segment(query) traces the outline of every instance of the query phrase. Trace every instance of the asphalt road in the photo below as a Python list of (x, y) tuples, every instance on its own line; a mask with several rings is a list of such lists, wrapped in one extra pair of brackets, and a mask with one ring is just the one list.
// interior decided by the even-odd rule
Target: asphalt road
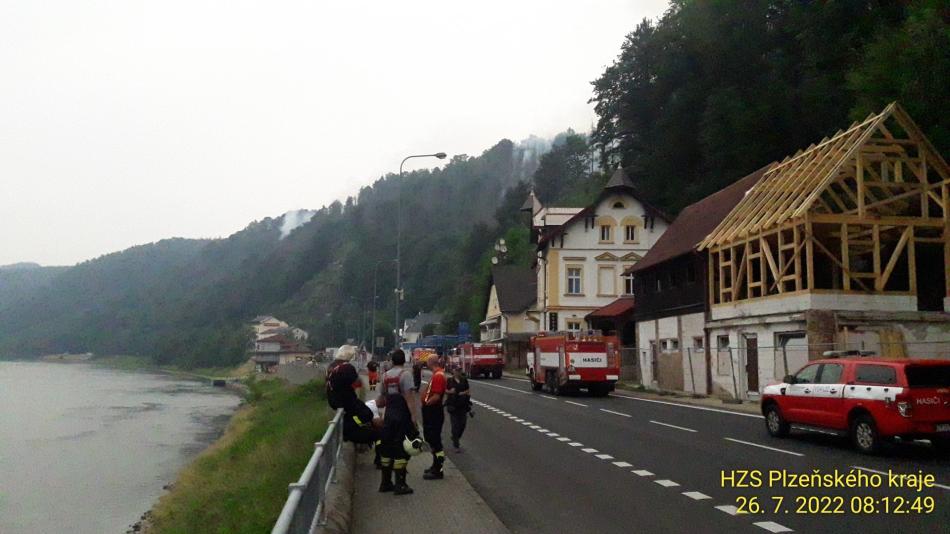
[[(604, 399), (585, 396), (557, 397), (531, 391), (527, 381), (503, 379), (499, 380), (470, 380), (477, 413), (463, 436), (463, 453), (449, 453), (456, 465), (512, 532), (847, 532), (948, 532), (950, 521), (950, 461), (920, 443), (891, 448), (881, 456), (869, 457), (853, 451), (845, 439), (821, 434), (796, 432), (788, 439), (768, 437), (760, 416), (614, 395)], [(790, 476), (858, 472), (869, 476), (881, 473), (882, 488), (833, 488), (787, 487), (779, 482), (767, 485), (771, 470), (785, 470)], [(941, 486), (919, 490), (890, 487), (888, 471), (904, 474), (932, 474)], [(762, 487), (733, 487), (722, 479), (734, 470), (759, 470), (763, 479)], [(932, 513), (919, 513), (910, 509), (917, 496), (934, 505)], [(736, 513), (744, 498), (751, 499), (762, 508), (758, 513)]]

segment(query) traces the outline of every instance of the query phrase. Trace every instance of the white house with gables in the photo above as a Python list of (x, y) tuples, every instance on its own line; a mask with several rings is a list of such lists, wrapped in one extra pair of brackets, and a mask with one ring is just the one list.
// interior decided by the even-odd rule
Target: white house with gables
[(670, 218), (644, 201), (625, 172), (618, 168), (592, 204), (582, 209), (570, 208), (545, 208), (535, 198), (531, 199), (533, 238), (537, 238), (537, 260), (535, 266), (537, 281), (537, 314), (540, 320), (540, 329), (549, 331), (568, 330), (580, 331), (590, 328), (585, 318), (588, 314), (609, 304), (624, 295), (633, 294), (632, 280), (622, 274), (644, 256), (668, 227)]

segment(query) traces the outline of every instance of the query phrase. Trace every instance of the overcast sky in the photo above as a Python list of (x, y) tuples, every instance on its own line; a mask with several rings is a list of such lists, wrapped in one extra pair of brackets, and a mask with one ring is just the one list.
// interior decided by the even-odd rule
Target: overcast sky
[(224, 237), (253, 221), (299, 208), (316, 208), (354, 193), (387, 172), (395, 171), (404, 154), (434, 151), (477, 155), (503, 137), (517, 141), (534, 134), (548, 137), (566, 128), (587, 131), (593, 122), (590, 84), (618, 54), (625, 35), (644, 17), (658, 17), (667, 1), (390, 1), (302, 2), (3, 0), (0, 10), (0, 264), (24, 261), (66, 265), (165, 237)]

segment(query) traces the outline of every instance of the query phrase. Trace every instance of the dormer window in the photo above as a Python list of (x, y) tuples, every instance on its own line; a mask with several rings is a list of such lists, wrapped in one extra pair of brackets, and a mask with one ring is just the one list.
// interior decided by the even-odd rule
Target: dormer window
[(618, 201), (614, 203), (612, 207), (615, 209), (625, 209), (625, 205), (620, 201)]

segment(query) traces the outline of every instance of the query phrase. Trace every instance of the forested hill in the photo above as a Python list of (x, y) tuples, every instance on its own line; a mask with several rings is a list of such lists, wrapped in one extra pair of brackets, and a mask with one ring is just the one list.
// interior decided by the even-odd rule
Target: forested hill
[[(897, 99), (946, 157), (950, 154), (950, 53), (950, 8), (945, 0), (846, 0), (842, 1), (752, 0), (745, 2), (674, 0), (661, 18), (632, 25), (615, 61), (593, 83), (591, 100), (599, 119), (590, 139), (569, 132), (556, 138), (553, 149), (539, 158), (538, 142), (519, 145), (504, 140), (477, 157), (455, 156), (443, 170), (408, 173), (403, 182), (405, 316), (432, 309), (444, 313), (450, 326), (463, 319), (476, 324), (484, 314), (488, 268), (494, 240), (505, 236), (509, 247), (507, 262), (529, 265), (533, 255), (519, 209), (532, 185), (543, 202), (582, 207), (600, 189), (606, 174), (593, 169), (592, 157), (606, 170), (622, 164), (644, 195), (671, 213), (771, 161), (800, 150)], [(333, 345), (360, 334), (367, 340), (373, 288), (374, 267), (378, 264), (377, 336), (391, 336), (398, 178), (390, 175), (361, 190), (357, 196), (319, 209), (309, 221), (282, 238), (285, 218), (264, 219), (223, 240), (172, 239), (112, 254), (63, 270), (0, 270), (0, 356), (27, 356), (55, 352), (136, 353), (187, 366), (230, 364), (244, 358), (245, 322), (257, 314), (271, 313), (311, 331), (314, 347)]]

